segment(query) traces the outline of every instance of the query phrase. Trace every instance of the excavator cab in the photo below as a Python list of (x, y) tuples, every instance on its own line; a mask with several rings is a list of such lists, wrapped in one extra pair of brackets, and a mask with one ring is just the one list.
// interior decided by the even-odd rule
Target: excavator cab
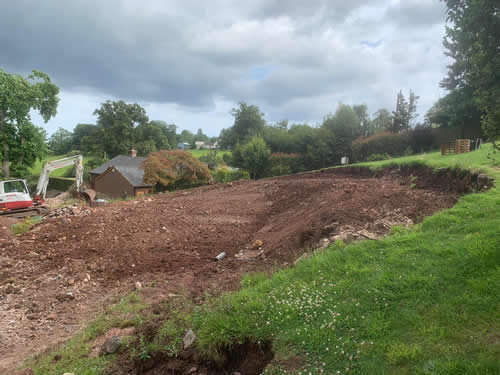
[(15, 210), (26, 209), (33, 206), (33, 202), (29, 193), (27, 185), (25, 180), (19, 179), (14, 179), (12, 180), (0, 181), (0, 213)]

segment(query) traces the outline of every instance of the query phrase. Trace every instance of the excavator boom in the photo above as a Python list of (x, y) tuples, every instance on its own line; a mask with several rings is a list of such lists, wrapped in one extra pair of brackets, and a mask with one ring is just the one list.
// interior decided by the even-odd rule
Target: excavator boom
[(76, 187), (78, 192), (91, 204), (96, 194), (92, 189), (83, 191), (83, 159), (82, 154), (70, 157), (46, 162), (41, 173), (37, 186), (35, 195), (33, 199), (30, 198), (27, 186), (25, 180), (16, 180), (0, 181), (0, 214), (5, 214), (20, 217), (31, 216), (34, 214), (42, 214), (48, 210), (43, 206), (49, 180), (50, 173), (57, 169), (73, 165), (76, 173)]
[(69, 157), (57, 160), (51, 161), (46, 162), (41, 173), (37, 186), (35, 195), (35, 199), (45, 199), (50, 173), (55, 170), (61, 168), (73, 165), (75, 166), (75, 170), (76, 184), (77, 191), (80, 191), (83, 181), (83, 159), (82, 155), (78, 155)]

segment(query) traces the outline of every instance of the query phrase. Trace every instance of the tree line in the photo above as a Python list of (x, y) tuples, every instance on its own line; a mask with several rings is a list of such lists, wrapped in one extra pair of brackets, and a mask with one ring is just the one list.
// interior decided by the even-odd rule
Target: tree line
[[(444, 41), (446, 53), (451, 59), (447, 75), (441, 82), (441, 86), (447, 90), (447, 94), (436, 102), (425, 115), (423, 124), (416, 124), (418, 96), (410, 90), (407, 100), (401, 91), (397, 95), (395, 110), (380, 109), (370, 116), (366, 104), (352, 105), (340, 104), (335, 112), (326, 116), (316, 127), (305, 124), (290, 124), (286, 121), (270, 124), (257, 106), (241, 102), (233, 111), (234, 125), (221, 132), (219, 145), (233, 151), (232, 165), (249, 169), (256, 178), (263, 175), (262, 164), (266, 164), (271, 158), (282, 160), (301, 160), (302, 168), (319, 168), (340, 163), (341, 156), (369, 156), (375, 152), (402, 152), (407, 144), (415, 153), (427, 149), (433, 138), (432, 128), (451, 129), (454, 137), (481, 137), (492, 142), (495, 149), (499, 149), (500, 125), (500, 6), (497, 0), (442, 0), (446, 4), (448, 24)], [(196, 134), (184, 130), (178, 134), (176, 125), (160, 121), (150, 121), (144, 109), (140, 105), (116, 101), (106, 101), (94, 113), (97, 117), (96, 124), (78, 124), (73, 131), (58, 129), (47, 142), (45, 130), (31, 123), (30, 110), (38, 111), (45, 122), (56, 115), (59, 98), (59, 89), (46, 74), (35, 70), (27, 78), (0, 70), (0, 148), (1, 170), (4, 178), (14, 175), (24, 176), (37, 159), (43, 157), (49, 150), (59, 155), (74, 150), (104, 158), (126, 153), (134, 146), (141, 156), (155, 151), (175, 148), (178, 142), (192, 143), (209, 139), (200, 128)], [(275, 171), (286, 171), (289, 166), (275, 165)]]
[(123, 101), (105, 101), (94, 113), (97, 117), (97, 124), (77, 124), (72, 132), (60, 127), (49, 139), (48, 143), (49, 149), (55, 154), (64, 154), (76, 149), (86, 155), (94, 155), (109, 158), (122, 154), (126, 154), (134, 147), (140, 156), (146, 156), (152, 152), (177, 148), (178, 143), (187, 143), (193, 148), (195, 142), (200, 141), (208, 142), (215, 139), (209, 137), (199, 128), (196, 134), (184, 129), (178, 134), (178, 125), (170, 124), (160, 120), (154, 120), (150, 121), (144, 108), (138, 104), (130, 104)]

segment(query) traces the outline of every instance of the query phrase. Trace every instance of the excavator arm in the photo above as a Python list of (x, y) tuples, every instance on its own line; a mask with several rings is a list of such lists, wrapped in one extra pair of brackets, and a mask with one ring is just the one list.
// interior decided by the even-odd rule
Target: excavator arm
[(45, 197), (49, 180), (50, 173), (55, 170), (61, 168), (73, 165), (75, 167), (76, 177), (76, 185), (77, 191), (81, 192), (83, 181), (83, 159), (82, 155), (78, 155), (69, 157), (57, 160), (51, 161), (46, 162), (41, 173), (37, 186), (35, 196), (35, 201), (43, 201)]

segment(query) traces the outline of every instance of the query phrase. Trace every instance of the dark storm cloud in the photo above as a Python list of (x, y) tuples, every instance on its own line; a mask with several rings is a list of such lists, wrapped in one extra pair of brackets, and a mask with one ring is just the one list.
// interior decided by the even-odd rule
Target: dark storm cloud
[(98, 95), (152, 103), (173, 103), (194, 110), (213, 108), (215, 97), (230, 102), (248, 100), (260, 105), (271, 117), (301, 120), (316, 119), (334, 108), (338, 101), (366, 102), (376, 108), (387, 104), (399, 88), (413, 87), (418, 93), (420, 82), (413, 79), (426, 70), (428, 80), (439, 80), (443, 64), (440, 43), (444, 18), (440, 2), (436, 0), (377, 1), (373, 0), (334, 1), (330, 0), (291, 1), (265, 0), (242, 2), (219, 0), (204, 2), (191, 0), (181, 1), (58, 0), (46, 1), (19, 0), (2, 7), (0, 14), (0, 68), (25, 74), (35, 68), (47, 72), (64, 91), (94, 93)]

